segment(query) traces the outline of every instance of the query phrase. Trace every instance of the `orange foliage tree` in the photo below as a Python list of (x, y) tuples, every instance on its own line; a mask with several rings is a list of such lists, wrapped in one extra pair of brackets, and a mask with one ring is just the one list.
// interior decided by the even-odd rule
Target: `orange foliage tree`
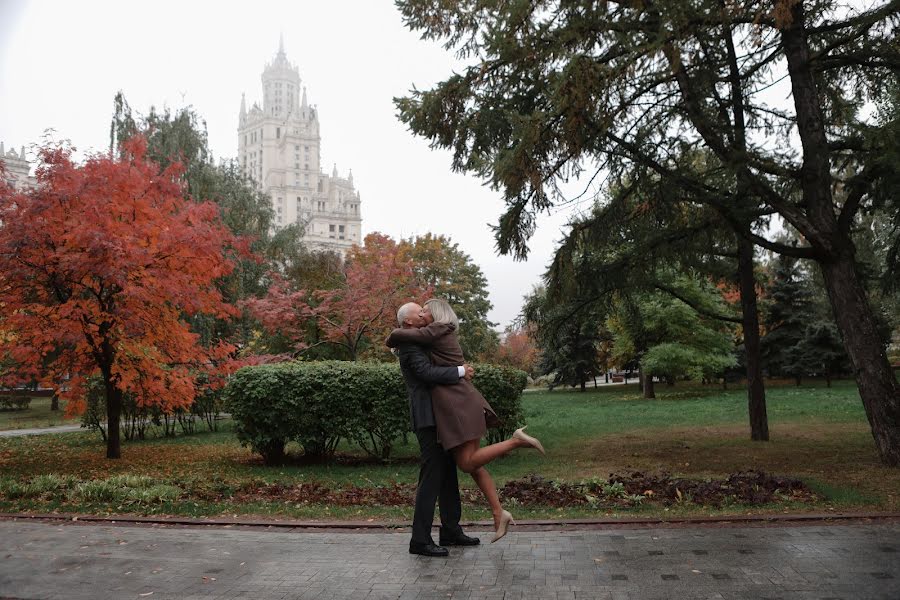
[(235, 314), (233, 308), (224, 303), (213, 282), (234, 268), (226, 253), (244, 247), (221, 223), (217, 206), (185, 199), (181, 167), (176, 163), (163, 170), (146, 158), (146, 141), (138, 137), (124, 144), (120, 156), (97, 155), (76, 166), (68, 149), (49, 145), (41, 149), (36, 188), (19, 193), (7, 186), (0, 189), (0, 303), (6, 312), (4, 328), (16, 335), (0, 339), (0, 356), (9, 357), (19, 370), (52, 382), (71, 377), (68, 389), (63, 391), (71, 414), (83, 410), (86, 378), (98, 373), (104, 383), (108, 426), (107, 458), (121, 457), (119, 425), (124, 392), (133, 393), (140, 406), (156, 405), (167, 411), (189, 406), (195, 396), (196, 376), (225, 358), (233, 348), (223, 342), (204, 349), (184, 318), (199, 313), (223, 317)]
[(376, 355), (387, 351), (382, 342), (396, 325), (396, 309), (408, 301), (422, 301), (431, 290), (417, 281), (412, 266), (412, 261), (404, 257), (394, 239), (379, 233), (370, 233), (364, 240), (364, 246), (354, 246), (349, 250), (344, 262), (339, 284), (334, 289), (316, 290), (293, 289), (284, 279), (276, 282), (264, 298), (251, 300), (246, 303), (266, 330), (287, 337), (297, 351), (303, 351), (310, 345), (306, 337), (307, 325), (312, 321), (318, 326), (322, 339), (318, 342), (340, 346), (351, 360), (356, 360), (368, 346)]
[(514, 327), (508, 329), (504, 338), (500, 343), (493, 357), (493, 362), (519, 369), (533, 376), (537, 366), (539, 354), (532, 335), (526, 327)]

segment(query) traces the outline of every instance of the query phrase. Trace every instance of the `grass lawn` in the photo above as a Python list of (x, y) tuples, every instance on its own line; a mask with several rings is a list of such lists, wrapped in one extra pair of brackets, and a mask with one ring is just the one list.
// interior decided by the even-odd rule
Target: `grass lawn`
[(32, 397), (29, 408), (22, 410), (0, 410), (0, 430), (41, 428), (72, 424), (79, 425), (81, 421), (76, 418), (64, 419), (64, 405), (57, 411), (50, 411), (51, 401), (50, 397)]
[[(642, 400), (636, 385), (607, 387), (580, 393), (576, 391), (530, 392), (522, 400), (530, 433), (541, 438), (548, 456), (522, 449), (488, 466), (498, 485), (535, 474), (551, 480), (568, 482), (605, 477), (614, 472), (667, 472), (680, 477), (721, 478), (738, 471), (756, 468), (777, 475), (798, 477), (824, 498), (814, 503), (783, 502), (764, 506), (726, 505), (717, 509), (683, 503), (667, 507), (656, 504), (624, 508), (606, 506), (563, 508), (521, 504), (509, 508), (518, 518), (609, 516), (707, 515), (842, 510), (900, 510), (900, 470), (880, 466), (855, 384), (837, 381), (832, 389), (816, 381), (799, 388), (775, 384), (766, 391), (771, 442), (750, 442), (745, 391), (680, 384), (674, 387), (657, 386), (657, 400)], [(199, 515), (250, 514), (312, 519), (371, 519), (403, 522), (411, 518), (412, 506), (349, 505), (295, 502), (280, 494), (242, 495), (245, 490), (265, 488), (266, 484), (373, 488), (398, 486), (408, 491), (418, 473), (416, 438), (396, 450), (392, 465), (372, 464), (353, 446), (343, 446), (333, 464), (305, 465), (299, 457), (283, 467), (266, 467), (249, 450), (238, 445), (226, 421), (220, 432), (124, 444), (122, 460), (106, 461), (103, 444), (96, 434), (82, 433), (0, 439), (0, 511), (32, 510), (72, 512)], [(475, 496), (464, 508), (464, 518), (487, 519), (484, 503)], [(474, 487), (468, 475), (459, 473), (463, 487)]]

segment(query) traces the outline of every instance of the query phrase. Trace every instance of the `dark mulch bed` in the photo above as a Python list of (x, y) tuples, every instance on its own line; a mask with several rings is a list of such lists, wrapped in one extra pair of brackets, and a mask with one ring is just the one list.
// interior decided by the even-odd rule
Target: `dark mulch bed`
[[(811, 502), (818, 498), (800, 479), (773, 476), (764, 472), (751, 470), (732, 474), (723, 479), (696, 479), (676, 478), (664, 473), (652, 475), (639, 472), (612, 475), (606, 480), (574, 483), (556, 482), (534, 475), (524, 479), (507, 482), (499, 491), (501, 502), (513, 501), (526, 506), (569, 507), (586, 506), (625, 507), (643, 504), (671, 505), (679, 503), (718, 507), (724, 504), (759, 505), (788, 501)], [(395, 483), (387, 486), (367, 487), (350, 486), (332, 489), (316, 482), (293, 485), (256, 483), (245, 484), (231, 496), (234, 501), (267, 501), (300, 504), (320, 504), (342, 506), (410, 506), (414, 503), (415, 485)], [(470, 504), (484, 504), (483, 498), (477, 489), (463, 489), (462, 502)]]

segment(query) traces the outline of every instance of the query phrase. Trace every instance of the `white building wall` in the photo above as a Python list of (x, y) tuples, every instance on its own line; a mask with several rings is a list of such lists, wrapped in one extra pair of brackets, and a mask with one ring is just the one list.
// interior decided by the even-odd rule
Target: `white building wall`
[(287, 60), (282, 44), (274, 60), (266, 65), (262, 75), (263, 104), (254, 103), (248, 111), (244, 97), (241, 102), (238, 133), (238, 160), (243, 169), (271, 199), (276, 215), (276, 227), (299, 222), (306, 226), (304, 242), (313, 248), (335, 250), (344, 253), (354, 244), (362, 244), (360, 197), (354, 187), (351, 173), (345, 178), (339, 177), (335, 168), (330, 177), (322, 173), (319, 122), (316, 107), (309, 105), (297, 68)]

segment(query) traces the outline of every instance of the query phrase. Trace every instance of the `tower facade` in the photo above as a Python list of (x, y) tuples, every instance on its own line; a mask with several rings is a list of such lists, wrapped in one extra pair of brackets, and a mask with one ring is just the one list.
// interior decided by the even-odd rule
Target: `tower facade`
[(297, 67), (289, 62), (284, 51), (282, 39), (275, 60), (266, 64), (262, 76), (262, 106), (255, 102), (248, 110), (245, 97), (241, 99), (238, 132), (238, 161), (244, 171), (271, 200), (276, 214), (276, 227), (300, 222), (305, 225), (304, 242), (312, 248), (334, 250), (343, 254), (354, 244), (361, 244), (361, 217), (359, 192), (355, 190), (351, 170), (346, 177), (340, 177), (335, 165), (330, 176), (321, 170), (320, 129), (316, 107), (309, 104)]
[(24, 145), (18, 153), (13, 147), (7, 151), (3, 142), (0, 142), (0, 161), (5, 167), (7, 183), (12, 187), (19, 190), (34, 187), (36, 184), (36, 179), (30, 175), (30, 165), (26, 158)]

